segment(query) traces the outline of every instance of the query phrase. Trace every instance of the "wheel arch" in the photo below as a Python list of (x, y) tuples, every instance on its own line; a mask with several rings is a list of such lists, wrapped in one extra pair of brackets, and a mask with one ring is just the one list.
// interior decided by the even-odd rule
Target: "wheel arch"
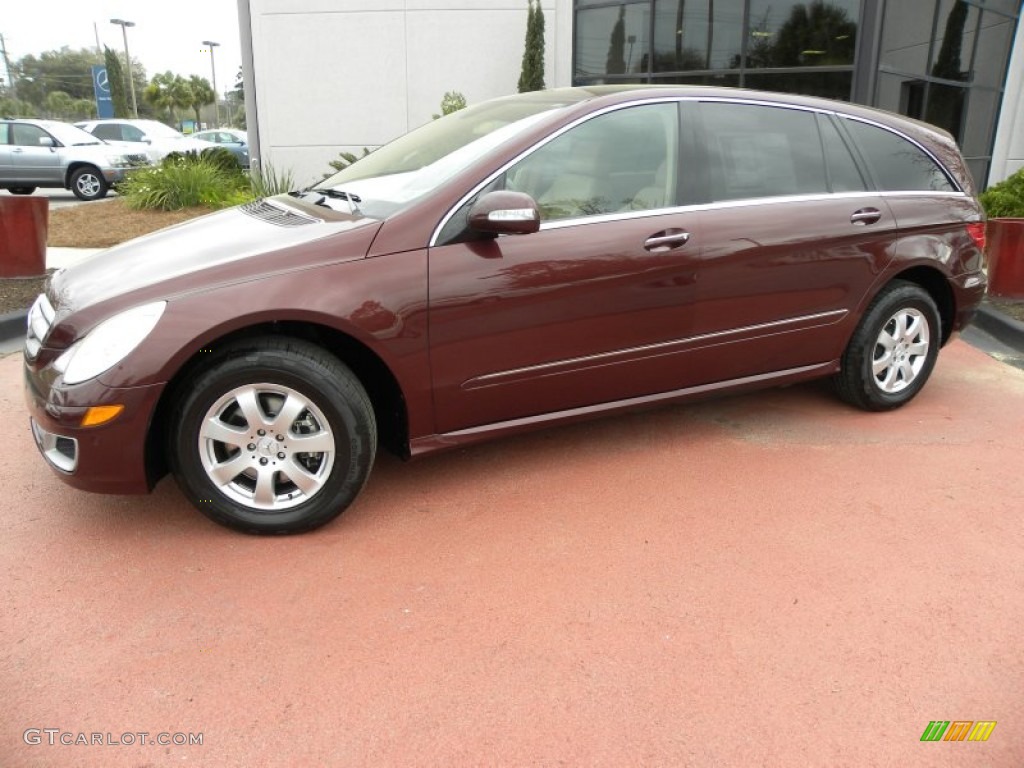
[(93, 168), (102, 177), (103, 173), (99, 166), (94, 163), (80, 160), (71, 162), (66, 169), (64, 179), (64, 188), (71, 190), (71, 180), (77, 170), (81, 168)]
[[(936, 305), (940, 316), (942, 335), (941, 344), (945, 345), (951, 337), (953, 324), (956, 316), (956, 301), (954, 293), (945, 274), (934, 266), (918, 265), (904, 270), (894, 275), (885, 285), (889, 284), (894, 280), (900, 280), (917, 285), (929, 294)], [(879, 286), (879, 291), (886, 286)]]
[[(395, 375), (378, 354), (359, 340), (333, 327), (309, 321), (273, 321), (253, 324), (233, 330), (205, 343), (204, 348), (229, 344), (248, 339), (270, 336), (297, 338), (316, 344), (348, 366), (359, 380), (370, 398), (377, 424), (380, 443), (389, 451), (403, 459), (409, 459), (409, 422), (405, 395)], [(146, 439), (146, 471), (150, 487), (168, 471), (166, 451), (170, 415), (187, 382), (212, 362), (208, 356), (198, 349), (181, 364), (166, 385), (155, 408)]]

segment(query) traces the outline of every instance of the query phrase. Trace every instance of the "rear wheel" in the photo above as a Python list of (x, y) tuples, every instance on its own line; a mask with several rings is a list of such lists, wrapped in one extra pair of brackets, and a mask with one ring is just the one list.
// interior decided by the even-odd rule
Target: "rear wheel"
[(107, 193), (109, 186), (106, 180), (97, 168), (89, 165), (76, 169), (71, 178), (71, 189), (74, 195), (81, 200), (86, 201), (98, 200), (104, 197)]
[(36, 189), (36, 187), (13, 187), (8, 189), (12, 194), (17, 195), (29, 195), (33, 193)]
[(865, 410), (878, 411), (894, 409), (907, 403), (923, 388), (934, 366), (941, 341), (941, 320), (935, 303), (929, 294), (917, 285), (903, 281), (894, 281), (883, 289), (869, 307), (849, 343), (841, 361), (841, 370), (833, 379), (836, 391), (843, 400)]
[(195, 378), (189, 391), (180, 399), (173, 415), (169, 455), (172, 470), (185, 495), (202, 512), (220, 524), (250, 533), (293, 533), (314, 529), (334, 519), (352, 502), (366, 482), (375, 455), (377, 436), (372, 406), (359, 381), (347, 367), (317, 346), (299, 340), (266, 338), (227, 348), (217, 361)]

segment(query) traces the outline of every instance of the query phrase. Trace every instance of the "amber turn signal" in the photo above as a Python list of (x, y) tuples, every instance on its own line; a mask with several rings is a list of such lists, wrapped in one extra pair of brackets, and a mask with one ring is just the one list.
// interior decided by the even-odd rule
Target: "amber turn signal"
[(86, 427), (101, 425), (114, 419), (122, 413), (124, 409), (124, 405), (118, 404), (116, 405), (106, 405), (89, 407), (82, 419), (81, 426)]

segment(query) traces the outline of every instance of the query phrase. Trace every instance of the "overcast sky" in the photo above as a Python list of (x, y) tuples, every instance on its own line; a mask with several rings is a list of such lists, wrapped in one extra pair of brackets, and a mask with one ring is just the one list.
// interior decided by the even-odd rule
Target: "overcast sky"
[[(108, 23), (112, 17), (135, 22), (136, 26), (128, 29), (128, 45), (132, 58), (142, 62), (148, 77), (168, 69), (186, 77), (195, 74), (211, 79), (210, 54), (201, 41), (208, 40), (220, 43), (215, 52), (218, 91), (222, 93), (233, 86), (241, 61), (236, 0), (52, 0), (0, 0), (0, 32), (4, 37), (9, 58), (14, 61), (28, 54), (38, 55), (43, 52), (67, 46), (73, 49), (96, 47), (96, 31), (101, 44), (123, 53), (122, 27)], [(6, 75), (0, 60), (0, 77)]]

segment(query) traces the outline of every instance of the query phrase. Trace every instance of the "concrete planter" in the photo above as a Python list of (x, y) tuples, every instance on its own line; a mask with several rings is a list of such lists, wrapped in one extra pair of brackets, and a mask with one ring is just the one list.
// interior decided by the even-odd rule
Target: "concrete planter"
[(3, 195), (0, 199), (0, 277), (35, 277), (45, 274), (46, 254), (46, 244), (48, 228), (48, 199), (43, 197), (18, 197)]
[(1024, 218), (997, 218), (988, 220), (986, 233), (989, 270), (989, 294), (1002, 297), (1024, 299)]

